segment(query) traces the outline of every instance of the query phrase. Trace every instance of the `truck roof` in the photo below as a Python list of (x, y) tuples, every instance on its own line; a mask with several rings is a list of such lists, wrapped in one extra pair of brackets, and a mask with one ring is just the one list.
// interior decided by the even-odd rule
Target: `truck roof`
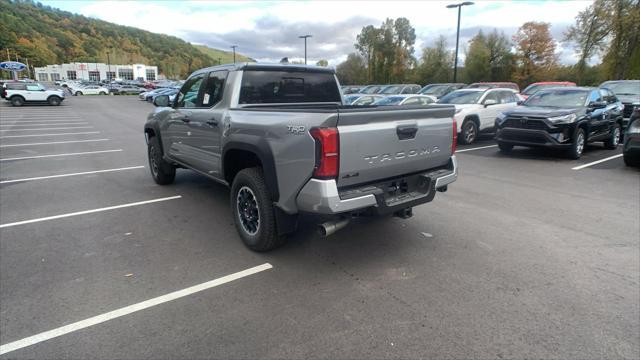
[(192, 73), (192, 75), (201, 73), (219, 70), (235, 71), (240, 70), (257, 70), (280, 71), (292, 71), (313, 72), (334, 74), (335, 70), (331, 68), (312, 65), (296, 64), (266, 63), (242, 62), (244, 63), (229, 64), (219, 65), (206, 68), (200, 69)]

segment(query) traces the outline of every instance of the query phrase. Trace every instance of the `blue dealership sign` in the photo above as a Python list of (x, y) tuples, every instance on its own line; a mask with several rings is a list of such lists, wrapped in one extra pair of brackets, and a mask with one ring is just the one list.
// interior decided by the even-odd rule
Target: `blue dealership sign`
[(19, 62), (11, 61), (0, 62), (0, 69), (10, 71), (21, 71), (25, 70), (27, 66), (24, 64)]

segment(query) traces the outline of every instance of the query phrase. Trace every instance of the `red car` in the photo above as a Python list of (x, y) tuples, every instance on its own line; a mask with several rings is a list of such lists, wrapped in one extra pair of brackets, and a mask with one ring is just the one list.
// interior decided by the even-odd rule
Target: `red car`
[(478, 83), (473, 83), (466, 87), (469, 88), (505, 88), (512, 89), (518, 92), (520, 91), (520, 90), (519, 86), (515, 83), (511, 82), (476, 82)]
[(538, 91), (546, 88), (557, 87), (576, 86), (575, 82), (559, 81), (551, 81), (549, 82), (539, 82), (533, 83), (528, 86), (522, 91), (521, 96), (525, 98), (525, 99), (532, 95)]

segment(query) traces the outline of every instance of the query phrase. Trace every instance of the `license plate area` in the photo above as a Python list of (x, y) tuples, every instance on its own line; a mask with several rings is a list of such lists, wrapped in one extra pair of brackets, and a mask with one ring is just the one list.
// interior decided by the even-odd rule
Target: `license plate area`
[(418, 198), (423, 197), (431, 191), (431, 180), (429, 177), (422, 175), (413, 175), (415, 176), (404, 177), (396, 179), (380, 184), (379, 188), (383, 190), (383, 199), (387, 206), (393, 206), (399, 203), (403, 203)]

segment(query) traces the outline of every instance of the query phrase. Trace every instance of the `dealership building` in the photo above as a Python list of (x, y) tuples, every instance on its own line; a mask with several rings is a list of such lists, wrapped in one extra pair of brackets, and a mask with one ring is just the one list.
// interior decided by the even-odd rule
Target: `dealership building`
[(139, 80), (152, 81), (158, 79), (158, 70), (157, 66), (150, 66), (142, 64), (123, 65), (98, 63), (67, 63), (69, 64), (52, 65), (48, 65), (44, 67), (34, 67), (35, 80), (41, 81), (82, 80), (93, 81), (110, 80)]

